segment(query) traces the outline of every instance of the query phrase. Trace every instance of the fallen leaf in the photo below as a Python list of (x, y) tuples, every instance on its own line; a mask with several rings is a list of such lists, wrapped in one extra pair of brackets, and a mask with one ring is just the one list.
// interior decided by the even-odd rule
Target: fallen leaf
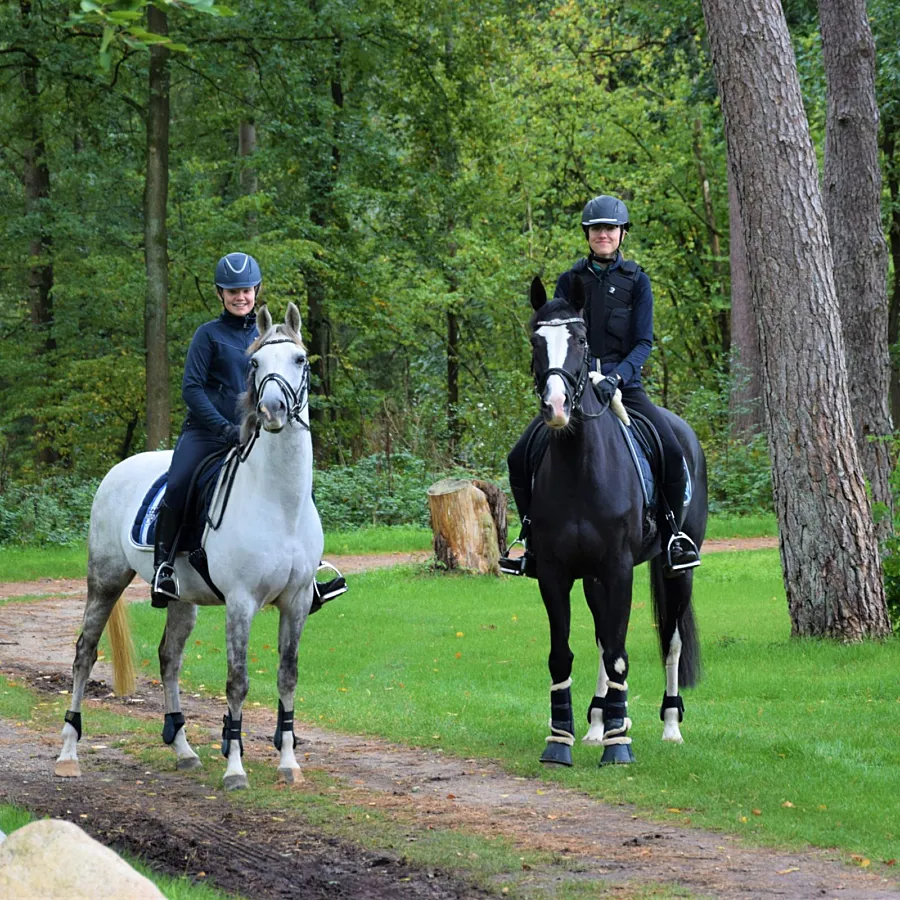
[(752, 814), (756, 816), (760, 816), (762, 815), (762, 811), (755, 808), (751, 810)]
[(790, 801), (786, 801), (782, 803), (782, 807), (787, 808), (793, 808), (794, 804)]
[(800, 871), (799, 867), (790, 867), (785, 869), (776, 871), (778, 875), (783, 875), (789, 874), (793, 872)]

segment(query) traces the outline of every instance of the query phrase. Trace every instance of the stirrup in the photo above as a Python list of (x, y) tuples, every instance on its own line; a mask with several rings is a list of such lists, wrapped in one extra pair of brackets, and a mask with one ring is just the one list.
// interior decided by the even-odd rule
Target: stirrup
[(528, 550), (524, 540), (520, 538), (513, 541), (507, 549), (506, 554), (499, 558), (499, 565), (500, 571), (507, 575), (518, 576), (524, 576), (526, 567), (526, 556), (524, 551), (520, 556), (512, 557), (510, 555), (511, 550), (517, 545), (521, 545), (524, 550)]
[[(666, 548), (666, 561), (664, 574), (668, 577), (674, 577), (686, 570), (699, 566), (701, 562), (698, 548), (692, 539), (681, 530), (671, 535)], [(685, 561), (673, 564), (672, 557), (672, 549), (676, 540), (685, 544), (683, 553), (688, 557)]]
[(314, 589), (315, 593), (314, 606), (316, 599), (320, 605), (346, 592), (348, 588), (345, 578), (335, 566), (325, 561), (321, 561), (317, 570), (317, 575), (323, 568), (333, 571), (337, 576), (325, 582), (314, 581)]
[(178, 579), (173, 566), (164, 560), (156, 569), (151, 587), (151, 605), (155, 608), (166, 608), (170, 601), (176, 601), (180, 600)]

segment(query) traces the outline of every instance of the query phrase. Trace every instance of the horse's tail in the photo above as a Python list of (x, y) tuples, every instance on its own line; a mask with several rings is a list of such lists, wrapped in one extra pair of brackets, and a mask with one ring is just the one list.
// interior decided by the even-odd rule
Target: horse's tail
[(670, 579), (663, 577), (664, 554), (657, 554), (649, 563), (651, 598), (663, 662), (668, 654), (672, 637), (677, 626), (682, 645), (680, 653), (678, 679), (679, 687), (692, 687), (698, 683), (701, 675), (699, 638), (691, 601), (693, 582), (693, 570), (688, 570), (678, 577)]
[(134, 650), (128, 618), (126, 601), (121, 596), (113, 607), (107, 625), (107, 633), (111, 647), (114, 693), (118, 696), (125, 696), (133, 693), (136, 687), (136, 674), (134, 660)]

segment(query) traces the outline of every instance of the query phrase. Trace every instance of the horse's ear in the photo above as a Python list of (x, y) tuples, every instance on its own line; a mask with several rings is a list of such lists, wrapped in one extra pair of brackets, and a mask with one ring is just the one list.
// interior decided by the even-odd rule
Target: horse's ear
[(533, 309), (537, 310), (544, 306), (547, 300), (546, 292), (542, 282), (539, 276), (535, 276), (530, 287), (530, 299)]
[(264, 335), (272, 328), (272, 318), (266, 305), (263, 305), (260, 309), (258, 314), (257, 321), (258, 330), (260, 335)]
[(292, 330), (299, 335), (301, 331), (301, 316), (299, 310), (293, 302), (289, 302), (287, 308), (285, 316), (285, 324)]
[(571, 281), (571, 286), (570, 291), (569, 302), (576, 310), (580, 311), (584, 308), (586, 301), (586, 297), (583, 283), (580, 277), (574, 277)]

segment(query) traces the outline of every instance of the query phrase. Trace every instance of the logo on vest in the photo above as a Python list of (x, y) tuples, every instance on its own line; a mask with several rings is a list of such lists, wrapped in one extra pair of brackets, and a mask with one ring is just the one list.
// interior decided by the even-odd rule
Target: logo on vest
[(610, 287), (609, 285), (609, 293), (611, 293), (611, 294), (615, 292), (615, 287), (611, 285)]

